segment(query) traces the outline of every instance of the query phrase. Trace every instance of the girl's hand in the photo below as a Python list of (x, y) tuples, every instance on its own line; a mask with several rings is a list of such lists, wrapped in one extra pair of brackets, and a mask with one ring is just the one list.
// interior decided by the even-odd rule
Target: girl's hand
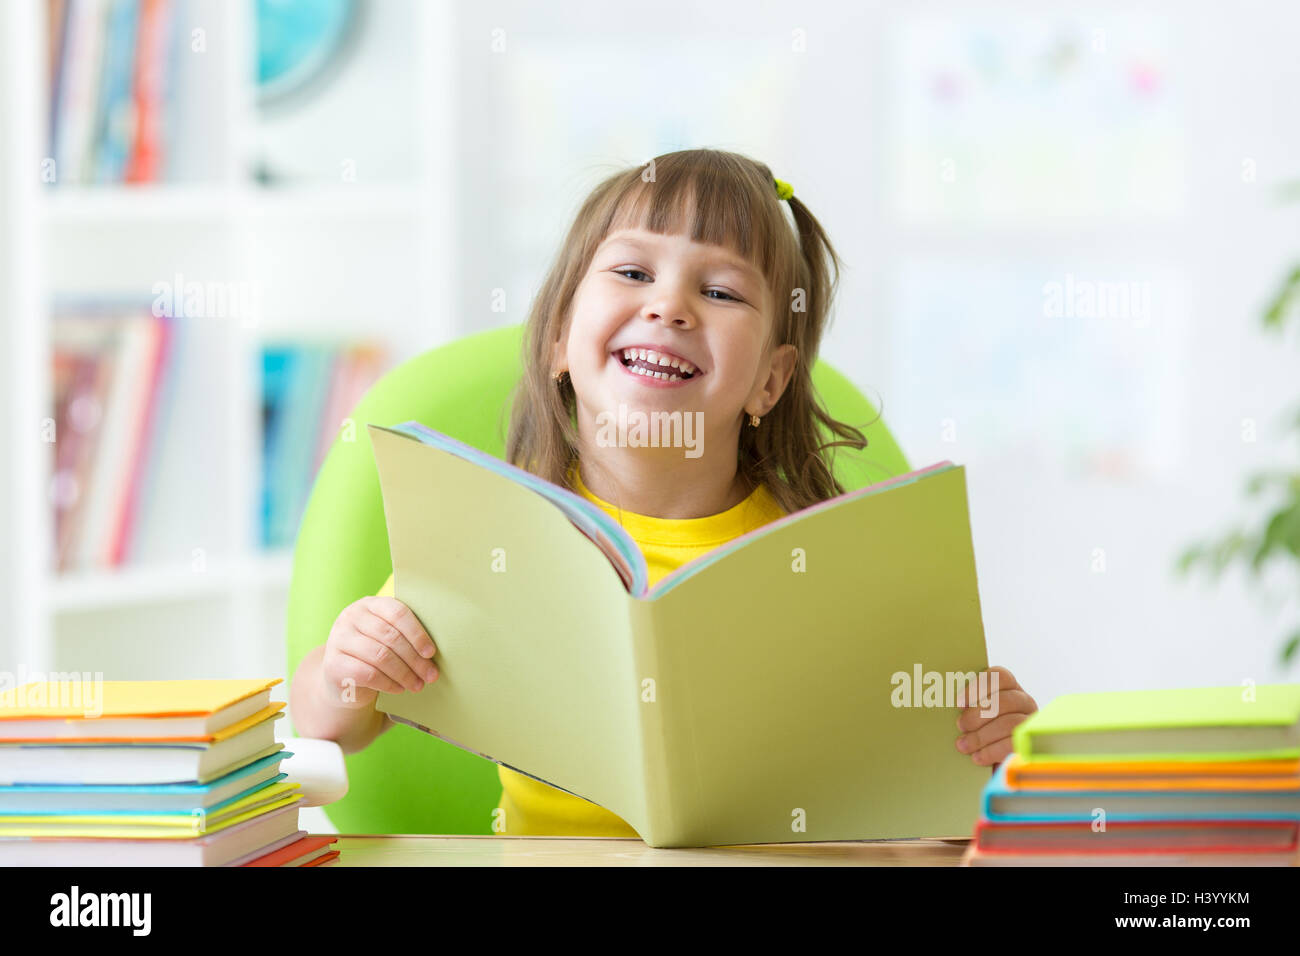
[(1013, 751), (1012, 730), (1038, 709), (1036, 702), (1023, 690), (1009, 670), (999, 666), (993, 666), (981, 673), (989, 698), (982, 702), (977, 699), (980, 691), (979, 683), (967, 689), (968, 700), (958, 699), (958, 705), (964, 708), (957, 720), (957, 727), (964, 733), (956, 739), (956, 749), (969, 755), (976, 765), (995, 767)]
[(379, 692), (400, 693), (404, 690), (417, 691), (437, 679), (438, 671), (431, 659), (437, 652), (436, 646), (414, 613), (402, 602), (387, 596), (366, 596), (344, 608), (334, 623), (326, 643), (322, 663), (322, 675), (329, 700), (338, 706), (357, 708), (372, 706)]

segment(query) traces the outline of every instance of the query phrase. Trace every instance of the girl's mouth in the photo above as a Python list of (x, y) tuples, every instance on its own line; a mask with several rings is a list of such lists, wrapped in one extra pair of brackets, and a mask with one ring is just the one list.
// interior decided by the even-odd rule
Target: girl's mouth
[(683, 366), (680, 362), (676, 365), (671, 364), (674, 360), (657, 356), (655, 362), (646, 357), (647, 349), (627, 349), (611, 353), (628, 373), (649, 383), (666, 385), (681, 384), (699, 377), (702, 373), (688, 365)]

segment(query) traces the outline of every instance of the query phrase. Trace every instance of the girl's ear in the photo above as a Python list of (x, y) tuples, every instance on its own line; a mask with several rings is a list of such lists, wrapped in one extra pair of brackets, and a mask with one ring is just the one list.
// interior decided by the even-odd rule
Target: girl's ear
[(565, 351), (563, 337), (562, 339), (553, 343), (551, 347), (550, 366), (550, 376), (553, 380), (563, 369), (563, 362)]
[(773, 406), (784, 392), (793, 374), (797, 364), (798, 352), (797, 348), (791, 344), (784, 344), (775, 350), (772, 361), (773, 377)]
[(773, 351), (767, 378), (759, 385), (757, 397), (762, 411), (757, 413), (761, 416), (766, 414), (777, 402), (785, 390), (797, 364), (798, 349), (792, 344), (784, 344)]

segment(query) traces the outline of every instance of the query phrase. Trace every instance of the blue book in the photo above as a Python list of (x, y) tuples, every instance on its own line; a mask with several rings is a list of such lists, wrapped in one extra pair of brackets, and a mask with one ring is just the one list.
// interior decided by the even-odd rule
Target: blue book
[(107, 20), (99, 99), (93, 144), (94, 182), (117, 183), (122, 182), (134, 130), (134, 105), (132, 85), (136, 48), (138, 0), (113, 0)]
[(335, 354), (334, 348), (312, 345), (298, 346), (285, 409), (286, 419), (281, 433), (280, 458), (276, 463), (273, 538), (273, 545), (290, 546), (294, 543), (315, 475), (315, 458), (323, 425), (322, 418), (331, 383)]
[(288, 776), (278, 770), (281, 760), (292, 756), (292, 752), (281, 750), (206, 783), (193, 782), (141, 785), (105, 784), (15, 784), (0, 786), (0, 817), (9, 815), (146, 814), (174, 813), (188, 815), (199, 809), (210, 814)]
[(287, 397), (294, 370), (295, 354), (291, 347), (266, 347), (262, 353), (262, 411), (263, 449), (262, 464), (260, 542), (264, 549), (273, 546), (273, 534), (276, 524), (276, 482), (282, 453), (283, 435), (285, 427)]
[(1011, 788), (1006, 781), (1008, 762), (1004, 760), (984, 788), (981, 809), (985, 819), (997, 823), (1090, 823), (1099, 819), (1118, 822), (1185, 821), (1192, 820), (1300, 820), (1300, 789), (1265, 791), (1247, 790), (1030, 790)]

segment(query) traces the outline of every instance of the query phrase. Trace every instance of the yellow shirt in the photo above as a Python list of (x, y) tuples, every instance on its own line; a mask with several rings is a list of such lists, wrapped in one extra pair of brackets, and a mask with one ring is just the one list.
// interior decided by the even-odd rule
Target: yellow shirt
[[(719, 514), (693, 519), (663, 519), (621, 510), (593, 494), (575, 473), (575, 490), (614, 517), (637, 543), (646, 559), (649, 585), (653, 587), (663, 576), (690, 561), (786, 514), (766, 487), (760, 486), (746, 500)], [(617, 815), (597, 805), (501, 766), (497, 769), (504, 789), (498, 807), (503, 833), (510, 835), (546, 835), (636, 837), (636, 832)], [(393, 596), (393, 579), (391, 575), (378, 594)]]

